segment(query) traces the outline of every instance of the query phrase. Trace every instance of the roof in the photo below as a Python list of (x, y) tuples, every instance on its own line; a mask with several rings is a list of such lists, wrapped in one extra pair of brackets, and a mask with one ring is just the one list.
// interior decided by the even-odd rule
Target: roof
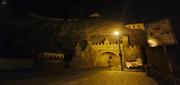
[(97, 12), (95, 12), (91, 14), (90, 13), (89, 17), (103, 17)]

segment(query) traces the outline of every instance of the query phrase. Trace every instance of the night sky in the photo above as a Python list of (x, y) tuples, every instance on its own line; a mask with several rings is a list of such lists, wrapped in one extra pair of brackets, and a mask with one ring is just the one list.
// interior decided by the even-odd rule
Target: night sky
[[(21, 0), (10, 0), (8, 1), (9, 5), (9, 9), (10, 7), (12, 11), (19, 12), (23, 12), (32, 11), (37, 13), (41, 15), (44, 15), (52, 17), (85, 17), (90, 13), (94, 11), (99, 11), (103, 13), (106, 16), (118, 18), (120, 19), (120, 17), (119, 17), (122, 13), (123, 8), (126, 7), (126, 12), (125, 17), (127, 19), (132, 19), (132, 21), (142, 20), (147, 19), (154, 19), (166, 17), (177, 16), (180, 14), (178, 12), (180, 11), (178, 3), (178, 0), (129, 0), (129, 3), (127, 4), (127, 2), (128, 0), (52, 0), (25, 0), (27, 1)], [(125, 6), (126, 3), (127, 5), (127, 6)]]
[[(12, 16), (23, 16), (25, 15), (29, 12), (33, 12), (39, 15), (44, 16), (61, 18), (59, 17), (67, 18), (71, 17), (71, 18), (75, 17), (82, 18), (87, 18), (88, 15), (93, 12), (100, 12), (103, 16), (107, 17), (128, 23), (144, 22), (147, 23), (152, 21), (161, 19), (169, 17), (172, 22), (173, 27), (178, 41), (180, 40), (180, 29), (179, 31), (180, 26), (179, 21), (180, 23), (180, 9), (179, 0), (128, 0), (78, 0), (7, 0), (8, 2), (8, 6), (6, 9), (11, 15)], [(179, 49), (179, 45), (174, 47), (176, 47), (176, 49)], [(121, 15), (124, 14), (122, 18)]]

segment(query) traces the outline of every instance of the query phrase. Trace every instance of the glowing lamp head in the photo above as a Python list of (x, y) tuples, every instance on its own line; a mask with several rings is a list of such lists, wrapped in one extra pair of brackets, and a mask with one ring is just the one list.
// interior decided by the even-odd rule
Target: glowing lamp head
[(119, 35), (119, 32), (118, 31), (114, 31), (114, 35), (117, 36)]

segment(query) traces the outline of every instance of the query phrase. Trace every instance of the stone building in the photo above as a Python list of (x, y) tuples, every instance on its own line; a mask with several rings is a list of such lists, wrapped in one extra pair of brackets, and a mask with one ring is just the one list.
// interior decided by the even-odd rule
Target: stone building
[[(71, 62), (72, 67), (80, 68), (89, 67), (118, 67), (128, 69), (130, 68), (141, 67), (143, 66), (144, 57), (142, 52), (142, 48), (145, 48), (147, 44), (146, 43), (146, 39), (145, 35), (144, 26), (142, 23), (130, 24), (125, 25), (123, 23), (110, 20), (101, 18), (88, 18), (90, 19), (83, 21), (85, 27), (86, 26), (87, 26), (86, 30), (85, 41), (79, 41), (75, 47), (75, 53), (72, 59), (72, 64)], [(116, 30), (120, 31), (120, 36), (115, 36), (111, 33)], [(84, 33), (83, 31), (82, 34)]]

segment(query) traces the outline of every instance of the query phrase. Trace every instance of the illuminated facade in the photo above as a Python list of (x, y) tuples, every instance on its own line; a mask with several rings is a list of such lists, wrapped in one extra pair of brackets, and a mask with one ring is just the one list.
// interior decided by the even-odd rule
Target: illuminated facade
[[(99, 40), (99, 38), (95, 38), (90, 40), (87, 40), (87, 44), (84, 50), (84, 46), (82, 49), (81, 43), (78, 43), (75, 48), (75, 55), (73, 56), (72, 63), (71, 62), (72, 67), (82, 68), (85, 67), (120, 67), (120, 69), (123, 65), (123, 68), (128, 69), (128, 68), (141, 67), (143, 64), (142, 51), (141, 46), (145, 46), (145, 44), (141, 44), (143, 41), (143, 43), (146, 42), (145, 37), (142, 38), (143, 34), (144, 33), (145, 33), (144, 29), (144, 24), (142, 23), (136, 23), (134, 24), (128, 24), (124, 26), (126, 27), (118, 30), (124, 30), (124, 35), (120, 34), (119, 40), (115, 40), (111, 39), (111, 37), (108, 37), (99, 41), (98, 42), (96, 40), (98, 39)], [(103, 27), (108, 24), (105, 23), (98, 27)], [(105, 33), (105, 35), (104, 38), (107, 34), (107, 36), (112, 36)], [(120, 57), (120, 53), (122, 54), (122, 58)], [(114, 36), (112, 37), (117, 37), (118, 36)], [(100, 33), (101, 31), (103, 35), (103, 33), (101, 30)], [(116, 23), (115, 25), (117, 25)]]
[[(130, 24), (124, 25), (124, 23), (121, 23), (114, 21), (101, 17), (101, 15), (97, 13), (93, 13), (87, 20), (68, 19), (62, 25), (60, 29), (62, 29), (57, 31), (58, 35), (57, 33), (56, 39), (60, 39), (56, 42), (60, 42), (64, 48), (71, 48), (75, 51), (73, 56), (72, 57), (71, 67), (86, 67), (114, 67), (122, 67), (129, 68), (133, 67), (142, 66), (141, 44), (142, 46), (144, 45), (138, 42), (146, 42), (144, 35), (144, 25), (141, 23)], [(118, 37), (122, 39), (122, 42), (119, 42), (119, 40), (116, 40), (117, 36), (115, 36), (110, 34), (115, 31), (119, 31), (120, 36), (118, 36)], [(83, 41), (84, 40), (88, 42), (83, 47), (81, 41)], [(122, 59), (121, 59), (119, 55), (121, 51), (122, 55)], [(68, 36), (68, 40), (66, 39)], [(51, 61), (50, 59), (48, 62)], [(61, 38), (64, 37), (66, 38)], [(122, 60), (122, 64), (121, 63)]]
[(107, 39), (101, 40), (103, 41), (98, 43), (90, 42), (90, 40), (85, 50), (82, 50), (79, 44), (78, 43), (75, 49), (75, 57), (74, 55), (72, 65), (75, 67), (94, 67), (121, 67), (120, 63), (121, 61), (119, 54), (121, 50), (122, 56), (122, 61), (123, 67), (129, 69), (127, 68), (142, 66), (142, 57), (141, 50), (140, 46), (136, 45), (129, 45), (128, 42), (128, 38), (127, 36), (123, 36), (122, 38), (121, 36), (122, 41), (121, 43), (117, 42), (112, 42)]

